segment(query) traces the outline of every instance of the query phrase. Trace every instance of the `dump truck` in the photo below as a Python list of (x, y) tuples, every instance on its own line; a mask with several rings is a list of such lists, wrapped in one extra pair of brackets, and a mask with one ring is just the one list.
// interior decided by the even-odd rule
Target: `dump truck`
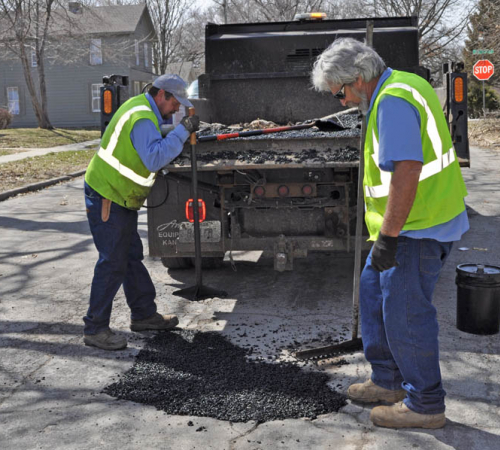
[[(268, 134), (257, 137), (198, 142), (196, 146), (198, 197), (203, 200), (203, 222), (199, 225), (203, 267), (217, 265), (228, 251), (259, 251), (274, 258), (274, 268), (279, 271), (292, 270), (295, 258), (306, 257), (311, 252), (350, 252), (354, 248), (360, 138), (357, 126), (347, 126), (347, 132), (321, 132), (313, 127), (298, 131)], [(296, 124), (335, 114), (339, 124), (352, 119), (352, 115), (342, 115), (342, 105), (330, 96), (311, 90), (310, 73), (314, 61), (336, 38), (349, 37), (364, 41), (367, 19), (329, 20), (314, 21), (303, 19), (284, 22), (206, 25), (205, 46), (205, 73), (198, 78), (200, 98), (192, 101), (201, 120), (208, 124), (247, 124), (259, 119), (282, 125)], [(159, 173), (147, 201), (149, 254), (160, 258), (165, 266), (173, 270), (193, 266), (195, 251), (193, 222), (188, 217), (188, 206), (193, 205), (189, 139), (182, 154)], [(430, 71), (419, 65), (418, 19), (414, 17), (373, 18), (373, 46), (390, 68), (417, 73), (429, 81)], [(458, 157), (462, 166), (470, 164), (467, 134), (467, 78), (458, 64), (446, 63), (443, 113), (447, 116)]]

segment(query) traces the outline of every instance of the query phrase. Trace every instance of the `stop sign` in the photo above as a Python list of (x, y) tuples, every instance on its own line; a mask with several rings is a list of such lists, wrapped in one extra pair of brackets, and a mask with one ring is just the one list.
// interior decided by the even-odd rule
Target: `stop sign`
[(473, 73), (475, 77), (479, 80), (484, 81), (488, 80), (494, 73), (494, 65), (488, 60), (479, 60), (474, 64), (473, 69)]

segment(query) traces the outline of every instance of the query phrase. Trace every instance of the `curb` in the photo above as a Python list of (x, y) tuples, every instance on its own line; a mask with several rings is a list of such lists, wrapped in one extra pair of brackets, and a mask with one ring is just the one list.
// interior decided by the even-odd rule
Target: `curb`
[(42, 189), (64, 181), (67, 181), (85, 174), (86, 170), (87, 169), (72, 173), (68, 175), (28, 185), (22, 187), (0, 193), (0, 201), (3, 201), (13, 196), (24, 193), (37, 191)]

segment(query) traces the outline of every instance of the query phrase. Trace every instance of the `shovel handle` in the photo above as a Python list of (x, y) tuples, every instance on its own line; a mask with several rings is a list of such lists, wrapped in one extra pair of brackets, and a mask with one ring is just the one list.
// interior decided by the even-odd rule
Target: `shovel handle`
[[(190, 144), (192, 145), (196, 145), (196, 133), (194, 132), (192, 132), (190, 136)], [(195, 108), (190, 106), (188, 114), (190, 116), (194, 116), (195, 114)]]

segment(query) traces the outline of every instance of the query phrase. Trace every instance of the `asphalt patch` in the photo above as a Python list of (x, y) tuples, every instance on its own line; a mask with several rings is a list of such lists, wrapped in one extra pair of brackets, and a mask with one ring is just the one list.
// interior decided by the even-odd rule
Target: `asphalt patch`
[(137, 356), (133, 367), (117, 382), (105, 388), (103, 392), (117, 398), (154, 406), (168, 414), (207, 417), (234, 422), (256, 421), (260, 423), (268, 421), (303, 417), (314, 419), (321, 414), (336, 412), (347, 403), (345, 396), (328, 387), (329, 376), (324, 373), (303, 371), (293, 363), (268, 363), (247, 358), (249, 351), (233, 344), (217, 332), (200, 332), (189, 330), (176, 330), (171, 332), (162, 332), (149, 339)]

